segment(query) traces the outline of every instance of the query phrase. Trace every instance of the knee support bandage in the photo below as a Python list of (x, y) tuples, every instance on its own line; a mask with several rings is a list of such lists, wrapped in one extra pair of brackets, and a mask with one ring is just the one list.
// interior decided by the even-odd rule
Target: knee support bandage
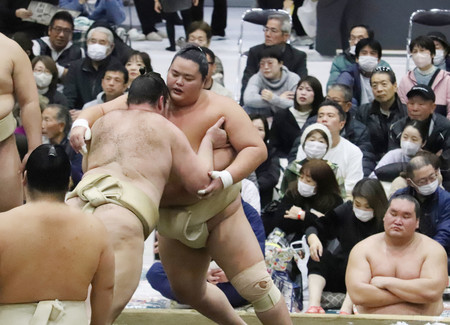
[(242, 297), (251, 302), (256, 312), (264, 312), (271, 309), (277, 304), (281, 297), (281, 293), (274, 284), (268, 272), (264, 261), (262, 261), (244, 270), (231, 279), (232, 284)]

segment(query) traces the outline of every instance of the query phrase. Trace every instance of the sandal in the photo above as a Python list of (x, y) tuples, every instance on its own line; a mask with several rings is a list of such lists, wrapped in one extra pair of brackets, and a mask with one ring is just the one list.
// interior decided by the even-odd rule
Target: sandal
[(305, 313), (316, 314), (325, 314), (325, 313), (324, 309), (320, 306), (310, 306)]

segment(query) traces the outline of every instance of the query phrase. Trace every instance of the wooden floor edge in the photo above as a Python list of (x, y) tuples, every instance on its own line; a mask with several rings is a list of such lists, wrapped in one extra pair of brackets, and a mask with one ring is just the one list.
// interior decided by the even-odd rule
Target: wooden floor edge
[[(398, 322), (403, 322), (409, 325), (419, 325), (450, 324), (450, 317), (411, 316), (397, 315), (348, 315), (348, 316), (333, 314), (318, 315), (298, 313), (291, 314), (293, 324), (310, 325), (324, 324), (343, 325), (361, 325), (365, 324), (386, 325), (394, 325)], [(175, 325), (210, 325), (214, 323), (194, 310), (188, 309), (126, 309), (113, 324), (118, 325), (133, 325), (152, 324)], [(254, 313), (241, 311), (240, 310), (239, 314), (248, 325), (256, 325), (261, 324)]]

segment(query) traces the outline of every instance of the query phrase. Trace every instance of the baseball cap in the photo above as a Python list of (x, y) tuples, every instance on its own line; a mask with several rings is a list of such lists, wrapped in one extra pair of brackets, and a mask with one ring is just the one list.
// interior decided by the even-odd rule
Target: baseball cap
[(435, 94), (433, 90), (427, 85), (422, 84), (418, 84), (418, 85), (413, 86), (407, 94), (407, 97), (410, 98), (415, 96), (419, 96), (423, 98), (423, 99), (435, 101)]
[(444, 34), (438, 31), (432, 31), (428, 33), (427, 36), (434, 40), (438, 41), (443, 44), (444, 47), (447, 51), (449, 46), (446, 36)]

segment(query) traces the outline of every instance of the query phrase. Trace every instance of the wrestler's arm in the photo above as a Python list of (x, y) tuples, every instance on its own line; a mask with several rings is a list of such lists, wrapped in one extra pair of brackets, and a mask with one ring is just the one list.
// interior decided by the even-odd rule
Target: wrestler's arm
[(367, 259), (366, 251), (365, 242), (361, 242), (353, 248), (350, 254), (347, 267), (345, 280), (348, 294), (354, 304), (366, 307), (381, 307), (402, 302), (404, 301), (387, 290), (381, 289), (369, 283), (372, 277), (371, 267)]
[(114, 254), (111, 243), (109, 242), (106, 230), (104, 230), (105, 246), (100, 258), (97, 271), (96, 272), (91, 283), (92, 287), (90, 299), (92, 313), (91, 318), (91, 325), (98, 324), (107, 324), (113, 300), (114, 284), (114, 271), (115, 267)]
[(421, 304), (433, 302), (438, 300), (441, 298), (448, 281), (447, 268), (447, 257), (445, 251), (441, 245), (436, 243), (427, 249), (427, 255), (421, 269), (419, 278), (413, 279), (401, 279), (393, 277), (374, 277), (370, 282), (379, 288), (387, 290), (407, 302)]
[[(206, 133), (201, 143), (197, 155), (193, 150), (188, 140), (183, 132), (170, 122), (167, 121), (171, 127), (173, 136), (171, 143), (172, 161), (172, 170), (180, 179), (185, 188), (191, 193), (197, 194), (198, 191), (205, 188), (210, 184), (211, 180), (207, 173), (213, 170), (213, 150), (215, 138), (214, 130), (220, 128), (224, 120), (222, 117)], [(204, 195), (209, 193), (208, 190)]]
[[(92, 126), (95, 122), (97, 120), (107, 113), (112, 111), (119, 110), (124, 110), (128, 109), (127, 100), (127, 94), (126, 94), (108, 102), (92, 106), (82, 110), (77, 119), (78, 120), (84, 119), (88, 121), (89, 126)], [(85, 144), (85, 136), (86, 128), (82, 126), (78, 126), (71, 129), (70, 142), (73, 148), (78, 153)]]
[(9, 48), (13, 58), (13, 67), (12, 76), (14, 87), (14, 95), (20, 106), (21, 121), (25, 129), (28, 145), (28, 152), (24, 162), (28, 156), (36, 147), (40, 145), (42, 140), (41, 135), (41, 113), (39, 104), (39, 100), (36, 83), (35, 82), (30, 61), (25, 52), (20, 48), (18, 44), (11, 40), (11, 45)]
[(234, 160), (226, 169), (231, 175), (234, 183), (238, 182), (245, 178), (259, 166), (263, 162), (267, 159), (267, 150), (265, 145), (258, 132), (252, 123), (246, 112), (234, 101), (228, 98), (223, 102), (222, 111), (226, 119), (224, 126), (229, 138), (229, 142), (236, 152), (237, 156)]

